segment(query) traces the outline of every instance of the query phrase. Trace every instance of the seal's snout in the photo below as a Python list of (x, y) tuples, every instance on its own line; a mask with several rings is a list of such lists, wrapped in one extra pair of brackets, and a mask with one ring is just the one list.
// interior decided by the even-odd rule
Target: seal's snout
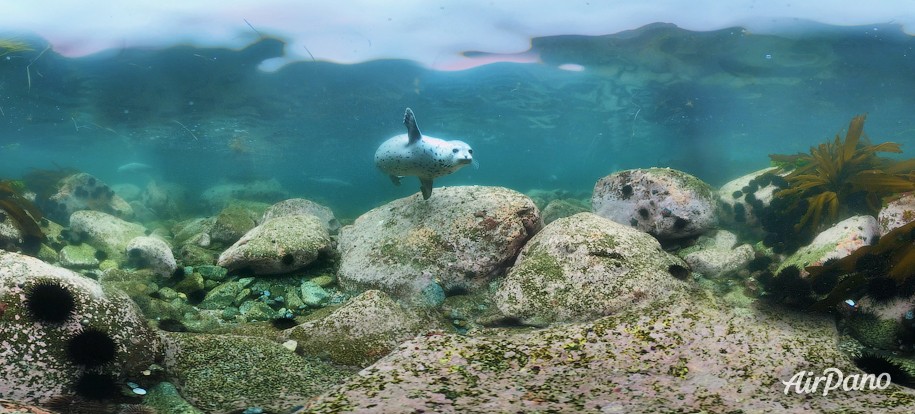
[(472, 158), (468, 156), (460, 159), (458, 161), (459, 164), (469, 164), (473, 162)]

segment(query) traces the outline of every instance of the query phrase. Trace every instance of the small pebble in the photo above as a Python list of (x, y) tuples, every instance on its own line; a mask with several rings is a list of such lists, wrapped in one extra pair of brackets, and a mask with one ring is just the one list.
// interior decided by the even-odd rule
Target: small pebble
[(289, 350), (294, 352), (296, 350), (297, 346), (297, 341), (293, 340), (288, 340), (282, 344), (283, 347)]

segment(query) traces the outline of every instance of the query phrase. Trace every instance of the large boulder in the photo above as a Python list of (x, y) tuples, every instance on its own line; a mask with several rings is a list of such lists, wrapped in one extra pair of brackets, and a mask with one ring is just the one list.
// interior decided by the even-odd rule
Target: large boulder
[(269, 207), (263, 215), (261, 222), (277, 217), (283, 216), (307, 214), (313, 215), (323, 220), (327, 227), (329, 232), (333, 234), (337, 233), (341, 226), (340, 222), (336, 218), (332, 210), (326, 206), (301, 198), (294, 198), (279, 202)]
[(663, 251), (657, 240), (645, 233), (590, 213), (580, 213), (570, 217), (558, 219), (545, 227), (526, 244), (495, 294), (495, 302), (504, 315), (530, 324), (541, 325), (555, 322), (584, 321), (615, 313), (644, 301), (654, 301), (674, 293), (687, 291), (690, 285), (683, 280), (689, 274), (684, 261)]
[(129, 259), (136, 267), (152, 269), (157, 275), (165, 277), (172, 275), (175, 271), (177, 267), (177, 263), (174, 257), (170, 246), (163, 240), (157, 237), (144, 236), (140, 236), (131, 240), (126, 247), (126, 251)]
[(248, 408), (256, 407), (273, 412), (288, 412), (289, 408), (322, 392), (349, 374), (321, 361), (302, 358), (279, 344), (266, 339), (242, 336), (177, 333), (165, 333), (164, 337), (167, 351), (164, 366), (183, 397), (197, 408), (209, 413), (241, 412)]
[(128, 203), (114, 192), (107, 184), (87, 173), (79, 173), (64, 178), (58, 183), (59, 187), (57, 193), (50, 196), (47, 204), (46, 209), (51, 216), (64, 219), (81, 210), (90, 210), (107, 213), (125, 219), (130, 219), (133, 215), (132, 209)]
[(684, 259), (693, 271), (701, 274), (706, 277), (714, 278), (729, 275), (745, 268), (748, 263), (754, 259), (755, 252), (752, 246), (748, 244), (739, 244), (737, 236), (725, 230), (718, 230), (708, 237), (702, 235), (695, 245), (678, 251), (677, 255)]
[(807, 275), (805, 267), (822, 265), (829, 259), (840, 259), (849, 255), (861, 247), (875, 244), (880, 236), (880, 226), (874, 217), (865, 215), (851, 217), (840, 222), (819, 234), (807, 245), (802, 247), (784, 260), (779, 266), (778, 271), (790, 266), (795, 266), (799, 268), (803, 276)]
[(361, 293), (328, 315), (318, 320), (306, 322), (283, 332), (283, 339), (293, 339), (297, 341), (298, 349), (306, 355), (319, 356), (340, 364), (354, 366), (367, 366), (394, 350), (402, 343), (429, 328), (427, 321), (411, 310), (400, 306), (384, 293), (375, 289)]
[(230, 204), (221, 210), (216, 216), (212, 226), (208, 229), (208, 233), (212, 242), (222, 246), (227, 246), (234, 243), (257, 225), (257, 215), (251, 210), (240, 204)]
[(602, 178), (596, 183), (592, 197), (592, 210), (597, 215), (651, 234), (662, 241), (697, 236), (713, 228), (717, 223), (717, 195), (710, 186), (697, 178), (683, 172), (666, 168), (652, 168), (620, 171)]
[(318, 258), (320, 254), (332, 248), (330, 236), (322, 220), (310, 215), (294, 215), (273, 218), (252, 229), (219, 256), (217, 265), (230, 269), (248, 268), (256, 274), (274, 274), (287, 273), (306, 266)]
[(435, 195), (427, 201), (416, 195), (397, 200), (363, 214), (353, 224), (342, 228), (339, 243), (341, 258), (338, 280), (343, 288), (350, 291), (381, 290), (398, 299), (405, 299), (420, 305), (438, 305), (444, 297), (433, 292), (474, 291), (485, 286), (511, 262), (525, 242), (542, 227), (539, 211), (532, 201), (521, 193), (499, 187), (462, 186), (437, 188)]
[(109, 258), (119, 262), (124, 262), (126, 249), (130, 241), (137, 237), (144, 236), (146, 231), (142, 225), (125, 221), (106, 213), (88, 210), (74, 212), (70, 217), (70, 230), (73, 236), (97, 249), (106, 253)]
[(762, 212), (758, 211), (764, 209), (770, 205), (774, 197), (774, 193), (782, 187), (778, 186), (784, 179), (777, 175), (780, 170), (776, 167), (770, 167), (747, 174), (722, 185), (718, 191), (718, 195), (722, 208), (722, 221), (730, 225), (752, 230), (757, 233), (762, 233), (758, 215)]
[(506, 331), (489, 335), (467, 336), (449, 334), (420, 336), (337, 387), (306, 403), (305, 413), (408, 412), (556, 412), (657, 413), (661, 412), (756, 413), (856, 412), (911, 413), (915, 390), (890, 384), (887, 388), (858, 391), (833, 390), (825, 397), (822, 382), (815, 393), (799, 393), (784, 384), (798, 373), (810, 372), (809, 382), (832, 367), (847, 375), (864, 375), (836, 346), (836, 331), (832, 318), (826, 316), (778, 313), (765, 308), (729, 308), (711, 295), (700, 292), (692, 295), (674, 295), (661, 301), (621, 309), (619, 313), (585, 324), (572, 324), (526, 333)]
[(885, 234), (899, 227), (902, 227), (915, 219), (915, 193), (908, 192), (900, 195), (894, 199), (889, 201), (878, 213), (877, 219), (881, 229), (881, 233)]
[(159, 338), (128, 296), (119, 290), (105, 288), (95, 281), (68, 270), (50, 265), (29, 256), (0, 251), (0, 361), (0, 396), (30, 403), (45, 403), (54, 397), (72, 395), (77, 384), (101, 375), (111, 379), (112, 388), (94, 391), (117, 394), (126, 381), (136, 381), (144, 377), (142, 373), (162, 357), (163, 351)]

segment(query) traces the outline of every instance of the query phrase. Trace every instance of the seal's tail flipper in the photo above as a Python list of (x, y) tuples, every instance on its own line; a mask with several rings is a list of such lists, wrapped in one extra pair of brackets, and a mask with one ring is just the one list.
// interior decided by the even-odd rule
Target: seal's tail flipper
[(421, 133), (416, 123), (415, 118), (413, 112), (410, 108), (406, 108), (404, 116), (404, 124), (407, 129), (409, 138), (408, 145), (419, 141), (422, 137)]
[(424, 200), (428, 199), (431, 197), (433, 185), (433, 179), (426, 179), (420, 178), (421, 186), (421, 190)]
[(393, 175), (389, 175), (390, 179), (395, 186), (399, 186), (401, 177)]

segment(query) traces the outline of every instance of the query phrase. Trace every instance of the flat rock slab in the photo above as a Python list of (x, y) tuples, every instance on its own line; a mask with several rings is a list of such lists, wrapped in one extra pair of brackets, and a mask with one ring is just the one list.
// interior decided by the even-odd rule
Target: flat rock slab
[(594, 412), (617, 413), (701, 412), (792, 413), (827, 412), (865, 412), (908, 413), (915, 402), (915, 390), (892, 385), (883, 390), (833, 391), (828, 395), (785, 392), (784, 382), (802, 370), (819, 374), (833, 366), (847, 375), (860, 372), (836, 347), (836, 331), (830, 318), (792, 314), (786, 315), (763, 309), (733, 309), (724, 307), (707, 295), (699, 292), (600, 319), (594, 323), (569, 325), (526, 333), (510, 333), (473, 337), (450, 335), (420, 336), (336, 388), (309, 402), (304, 411), (311, 413), (366, 412), (426, 412), (449, 413), (476, 412)]

